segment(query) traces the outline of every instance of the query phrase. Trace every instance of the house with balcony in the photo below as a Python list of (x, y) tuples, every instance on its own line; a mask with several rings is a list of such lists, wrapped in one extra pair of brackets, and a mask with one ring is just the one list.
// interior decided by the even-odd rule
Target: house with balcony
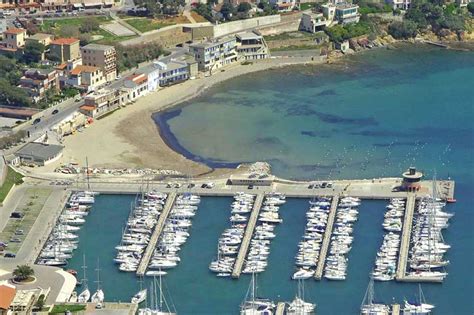
[(118, 108), (120, 105), (125, 103), (127, 99), (127, 94), (123, 91), (119, 89), (101, 89), (103, 90), (96, 91), (88, 95), (84, 99), (84, 104), (80, 107), (79, 111), (89, 117), (93, 118), (97, 118), (105, 114)]
[(48, 90), (51, 90), (55, 92), (59, 91), (59, 76), (57, 71), (48, 69), (27, 69), (24, 73), (20, 80), (19, 87), (25, 90), (35, 103), (44, 98), (45, 95)]
[(3, 32), (3, 39), (0, 45), (0, 52), (5, 53), (10, 53), (12, 54), (21, 53), (22, 49), (24, 48), (27, 36), (26, 30), (21, 28), (9, 28)]
[(299, 27), (299, 30), (314, 33), (324, 30), (325, 27), (328, 26), (329, 22), (324, 16), (323, 13), (315, 12), (304, 12), (302, 15)]
[(251, 60), (264, 59), (269, 57), (269, 50), (266, 42), (263, 36), (254, 30), (253, 32), (246, 32), (240, 33), (236, 35), (236, 50), (238, 54), (242, 60)]
[(235, 36), (227, 37), (201, 43), (191, 44), (190, 47), (190, 52), (197, 62), (199, 71), (211, 73), (225, 66), (233, 63), (238, 60), (238, 55), (236, 50), (237, 42)]
[(72, 86), (80, 89), (86, 91), (93, 91), (102, 85), (106, 84), (105, 76), (100, 68), (91, 66), (78, 65), (66, 72), (66, 76), (61, 80), (64, 80), (64, 85), (68, 86)]

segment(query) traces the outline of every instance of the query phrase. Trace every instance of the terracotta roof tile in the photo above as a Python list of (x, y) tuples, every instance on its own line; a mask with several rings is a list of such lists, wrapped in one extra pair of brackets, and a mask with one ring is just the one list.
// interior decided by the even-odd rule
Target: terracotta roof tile
[(20, 34), (26, 32), (26, 30), (21, 28), (11, 28), (7, 29), (4, 33), (9, 34)]
[(80, 39), (72, 38), (59, 38), (52, 41), (51, 40), (51, 44), (56, 45), (69, 45), (73, 44), (80, 41), (78, 40)]
[(16, 294), (16, 289), (13, 287), (5, 285), (1, 285), (0, 288), (0, 309), (7, 310), (10, 306)]
[(94, 72), (100, 69), (98, 68), (93, 66), (77, 65), (70, 73), (73, 75), (77, 75), (81, 73), (82, 72)]

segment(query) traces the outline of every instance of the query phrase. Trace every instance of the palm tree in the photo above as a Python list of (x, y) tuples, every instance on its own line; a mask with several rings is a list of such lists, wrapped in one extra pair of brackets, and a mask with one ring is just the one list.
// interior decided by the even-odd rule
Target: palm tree
[(34, 271), (30, 266), (26, 265), (18, 265), (16, 269), (13, 271), (13, 275), (14, 275), (16, 280), (21, 281), (23, 281), (34, 275)]

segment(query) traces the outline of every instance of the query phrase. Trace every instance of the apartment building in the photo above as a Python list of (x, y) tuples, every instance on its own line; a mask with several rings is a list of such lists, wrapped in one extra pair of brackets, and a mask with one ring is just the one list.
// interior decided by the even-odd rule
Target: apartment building
[(235, 36), (223, 38), (217, 40), (194, 44), (190, 44), (190, 52), (194, 57), (198, 64), (198, 70), (211, 73), (220, 68), (237, 61), (238, 57), (236, 49), (237, 42)]
[(107, 81), (111, 81), (115, 80), (117, 75), (116, 60), (116, 52), (114, 46), (95, 44), (91, 44), (81, 47), (81, 52), (83, 65), (98, 67), (102, 70)]
[(128, 77), (124, 80), (124, 85), (122, 89), (127, 95), (127, 101), (133, 101), (137, 98), (146, 95), (148, 92), (148, 78), (146, 74), (142, 73), (143, 74), (135, 74)]
[(256, 32), (244, 32), (236, 35), (236, 50), (238, 54), (242, 60), (251, 60), (264, 59), (269, 57), (269, 50), (265, 40), (261, 35)]
[(79, 46), (80, 42), (79, 39), (73, 38), (59, 38), (50, 42), (50, 51), (49, 56), (54, 59), (61, 63), (80, 58), (80, 51)]
[(103, 72), (100, 68), (92, 66), (77, 65), (70, 71), (65, 79), (65, 85), (73, 86), (87, 91), (93, 91), (98, 87), (106, 83), (105, 77)]
[(90, 117), (95, 118), (99, 117), (109, 112), (118, 108), (121, 104), (125, 102), (126, 98), (126, 94), (122, 90), (110, 89), (102, 89), (102, 90), (94, 92), (84, 98), (84, 105), (80, 107), (80, 112)]
[(48, 90), (59, 91), (59, 78), (57, 70), (41, 69), (27, 69), (24, 73), (20, 80), (19, 87), (27, 91), (28, 95), (32, 98), (34, 102), (37, 102), (43, 98)]

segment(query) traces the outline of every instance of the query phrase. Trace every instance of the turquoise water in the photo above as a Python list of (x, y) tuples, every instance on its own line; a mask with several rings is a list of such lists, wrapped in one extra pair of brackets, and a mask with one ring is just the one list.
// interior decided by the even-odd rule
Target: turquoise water
[[(444, 235), (447, 243), (453, 245), (446, 257), (452, 262), (447, 268), (449, 275), (443, 284), (427, 284), (422, 286), (427, 300), (437, 305), (436, 314), (473, 314), (474, 281), (472, 275), (474, 239), (472, 210), (473, 182), (474, 54), (424, 48), (387, 51), (381, 50), (355, 56), (342, 66), (297, 67), (261, 73), (225, 82), (182, 108), (154, 116), (169, 144), (181, 153), (214, 167), (225, 166), (245, 161), (265, 160), (271, 163), (275, 174), (290, 178), (368, 178), (376, 176), (395, 176), (412, 164), (422, 169), (430, 176), (436, 171), (438, 177), (450, 176), (456, 180), (456, 204), (449, 205), (447, 210), (456, 214)], [(238, 280), (215, 278), (206, 267), (215, 258), (217, 239), (228, 224), (231, 198), (203, 198), (193, 224), (190, 237), (180, 253), (181, 263), (165, 277), (167, 286), (179, 314), (236, 314), (240, 303), (244, 298), (250, 278), (244, 275)], [(126, 301), (140, 288), (135, 275), (119, 272), (112, 260), (134, 196), (100, 195), (80, 234), (80, 247), (68, 267), (79, 269), (82, 263), (82, 252), (86, 253), (90, 286), (94, 288), (94, 269), (99, 257), (106, 299)], [(364, 201), (360, 208), (359, 220), (354, 227), (354, 244), (349, 256), (348, 278), (345, 282), (306, 281), (306, 298), (318, 304), (318, 314), (357, 314), (367, 286), (369, 274), (382, 239), (384, 201)], [(277, 300), (291, 300), (295, 291), (295, 283), (290, 280), (298, 242), (303, 234), (308, 200), (290, 199), (281, 209), (283, 223), (276, 228), (277, 236), (272, 243), (268, 269), (258, 278), (261, 295)], [(388, 303), (414, 297), (417, 290), (417, 284), (389, 282), (376, 284), (377, 299)]]

